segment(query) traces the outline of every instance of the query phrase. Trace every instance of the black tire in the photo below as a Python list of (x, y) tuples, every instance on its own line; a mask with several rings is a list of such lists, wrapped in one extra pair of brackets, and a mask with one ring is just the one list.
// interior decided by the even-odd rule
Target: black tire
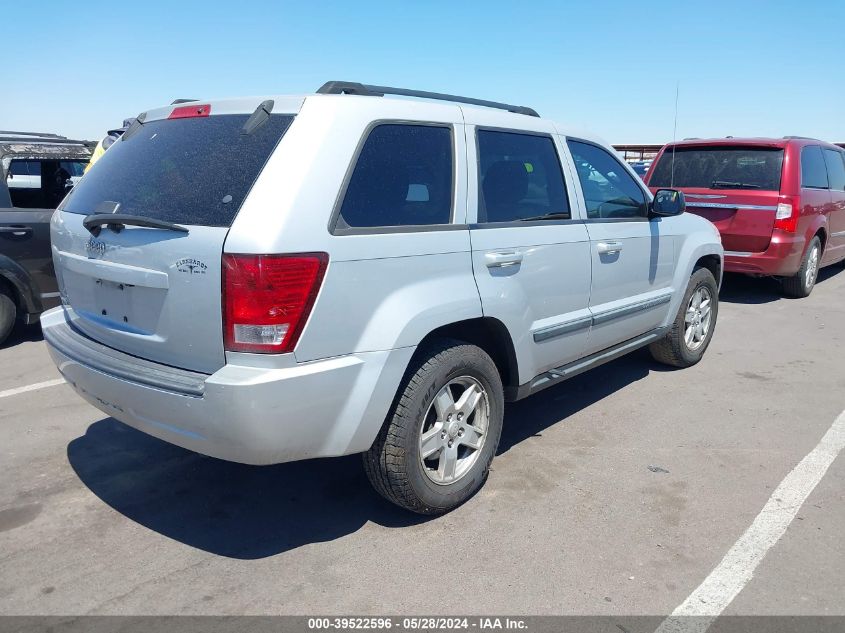
[[(822, 255), (822, 251), (821, 242), (818, 236), (814, 236), (807, 248), (803, 258), (801, 266), (796, 274), (790, 277), (783, 278), (782, 285), (784, 294), (789, 297), (796, 298), (804, 298), (810, 295), (815, 285), (818, 275), (819, 265)], [(811, 265), (811, 259), (815, 248), (816, 258), (815, 269), (808, 280), (807, 272)]]
[[(667, 335), (660, 340), (650, 345), (649, 349), (654, 359), (661, 363), (680, 368), (690, 367), (700, 361), (709, 345), (716, 327), (719, 303), (717, 283), (711, 271), (705, 268), (698, 268), (692, 274), (685, 294), (677, 315)], [(706, 288), (710, 295), (710, 324), (707, 332), (703, 339), (693, 348), (685, 341), (687, 311), (693, 296), (701, 288)]]
[(0, 345), (4, 343), (13, 329), (16, 321), (17, 313), (16, 305), (14, 300), (5, 289), (0, 288)]
[[(426, 348), (406, 373), (393, 406), (374, 444), (363, 456), (365, 471), (373, 486), (382, 496), (401, 507), (420, 514), (435, 515), (450, 511), (470, 498), (485, 482), (500, 439), (504, 407), (503, 390), (500, 375), (492, 359), (481, 348), (453, 340), (441, 340)], [(433, 419), (435, 396), (450, 383), (467, 377), (476, 382), (484, 390), (480, 402), (487, 414), (488, 421), (483, 443), (476, 452), (461, 444), (457, 435), (437, 433), (446, 442), (455, 441), (455, 454), (462, 450), (464, 455), (478, 453), (474, 458), (464, 463), (465, 472), (452, 483), (436, 483), (432, 478), (437, 476), (436, 471), (427, 467), (420, 458), (420, 439), (426, 424), (436, 424)], [(474, 412), (466, 417), (464, 424), (476, 420)], [(454, 433), (464, 437), (464, 429), (452, 429)], [(461, 389), (453, 385), (448, 389)]]

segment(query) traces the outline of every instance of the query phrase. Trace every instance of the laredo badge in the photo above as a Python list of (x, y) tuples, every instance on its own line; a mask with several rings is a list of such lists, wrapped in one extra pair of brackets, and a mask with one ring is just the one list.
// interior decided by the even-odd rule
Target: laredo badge
[(200, 260), (191, 258), (186, 258), (178, 260), (175, 265), (178, 272), (194, 275), (205, 275), (207, 270), (207, 265)]

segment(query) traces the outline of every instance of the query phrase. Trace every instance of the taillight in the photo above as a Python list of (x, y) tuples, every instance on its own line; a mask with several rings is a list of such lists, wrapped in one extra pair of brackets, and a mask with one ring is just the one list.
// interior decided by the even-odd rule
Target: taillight
[(325, 253), (306, 253), (290, 255), (267, 255), (223, 254), (223, 311), (224, 343), (227, 351), (271, 353), (285, 353), (293, 350), (311, 311), (327, 267), (329, 256)]
[(175, 107), (167, 119), (176, 119), (202, 117), (209, 117), (211, 108), (210, 104), (198, 104), (196, 105), (190, 105)]
[(782, 196), (778, 204), (773, 228), (792, 233), (796, 232), (797, 228), (798, 218), (800, 214), (799, 199), (797, 198)]

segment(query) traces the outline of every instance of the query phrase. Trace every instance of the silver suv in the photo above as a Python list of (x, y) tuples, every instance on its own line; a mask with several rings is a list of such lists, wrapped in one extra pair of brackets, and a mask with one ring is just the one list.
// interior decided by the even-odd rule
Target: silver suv
[(715, 329), (723, 256), (719, 235), (708, 221), (684, 212), (683, 195), (667, 189), (652, 195), (606, 143), (542, 119), (530, 108), (386, 87), (330, 82), (313, 95), (182, 103), (143, 113), (74, 188), (52, 219), (52, 245), (63, 305), (42, 316), (45, 340), (60, 371), (83, 398), (112, 417), (163, 440), (214, 457), (252, 465), (360, 453), (373, 486), (388, 499), (415, 512), (437, 515), (462, 503), (483, 485), (501, 434), (504, 402), (518, 400), (646, 344), (659, 361), (684, 368), (701, 360)]

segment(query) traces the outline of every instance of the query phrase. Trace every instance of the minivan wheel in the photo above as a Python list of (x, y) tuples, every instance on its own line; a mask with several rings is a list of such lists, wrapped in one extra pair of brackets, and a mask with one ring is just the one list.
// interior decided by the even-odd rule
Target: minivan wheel
[(783, 279), (783, 290), (785, 295), (795, 298), (803, 298), (809, 296), (815, 285), (818, 276), (819, 266), (822, 254), (821, 242), (816, 235), (810, 243), (805, 254), (798, 272), (794, 276), (788, 277)]
[(682, 304), (668, 334), (662, 339), (652, 344), (649, 349), (654, 359), (665, 364), (681, 368), (692, 366), (701, 360), (712, 338), (715, 328), (718, 312), (718, 290), (716, 281), (711, 271), (705, 268), (698, 268), (691, 276)]
[(9, 295), (5, 289), (0, 288), (0, 344), (5, 342), (15, 325), (17, 313), (16, 305), (14, 299)]
[(392, 409), (374, 444), (364, 455), (364, 466), (371, 483), (380, 494), (397, 505), (420, 514), (435, 515), (450, 511), (471, 497), (484, 484), (501, 435), (504, 405), (503, 390), (500, 375), (492, 359), (481, 348), (452, 340), (442, 340), (428, 348), (406, 374)]

